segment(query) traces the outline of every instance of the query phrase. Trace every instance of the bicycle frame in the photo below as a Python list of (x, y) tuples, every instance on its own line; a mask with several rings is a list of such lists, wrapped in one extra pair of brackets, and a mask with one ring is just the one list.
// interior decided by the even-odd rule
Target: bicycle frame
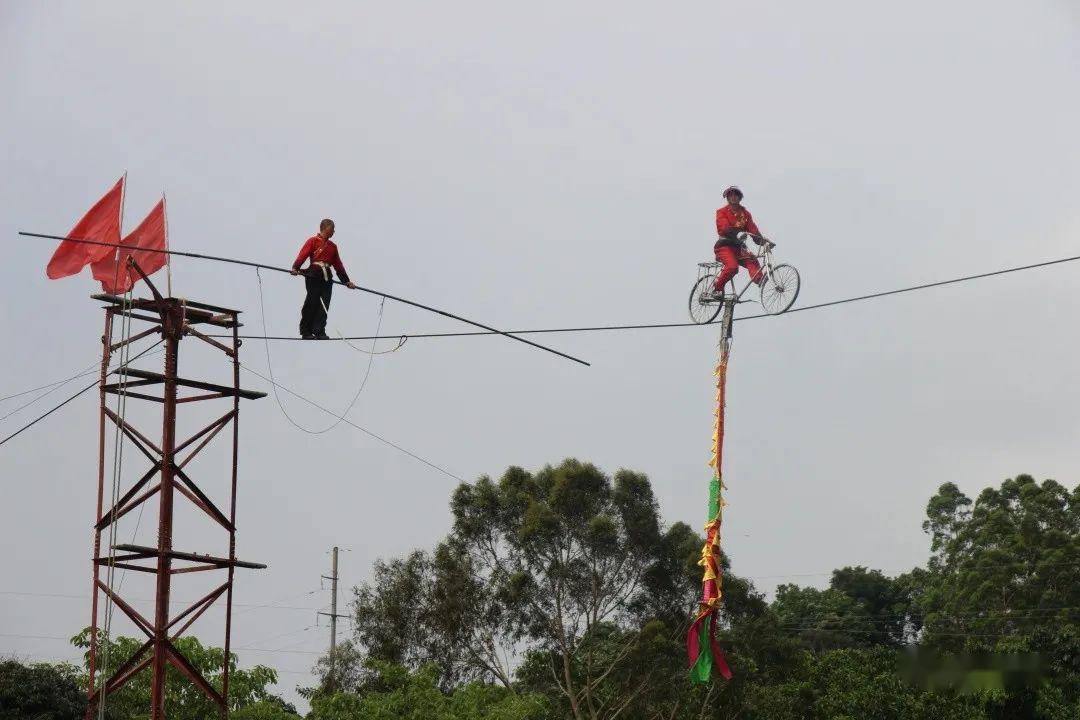
[[(772, 278), (774, 265), (770, 246), (766, 243), (758, 246), (755, 256), (761, 268), (761, 272), (765, 277)], [(699, 278), (706, 276), (715, 277), (724, 265), (717, 261), (699, 263)], [(750, 287), (756, 284), (748, 277), (746, 284), (735, 296), (736, 303), (749, 302), (749, 300), (743, 300), (744, 295)], [(702, 297), (701, 301), (705, 304), (717, 303), (720, 301)], [(728, 281), (733, 293), (735, 290), (735, 277)], [(711, 290), (711, 285), (707, 288)]]

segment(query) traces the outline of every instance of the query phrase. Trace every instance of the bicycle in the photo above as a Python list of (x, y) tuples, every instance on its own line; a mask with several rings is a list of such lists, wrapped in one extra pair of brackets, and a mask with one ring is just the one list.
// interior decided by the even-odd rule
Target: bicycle
[[(764, 278), (761, 284), (759, 301), (767, 314), (778, 315), (787, 311), (797, 299), (801, 283), (797, 269), (788, 264), (774, 264), (772, 254), (774, 244), (750, 233), (742, 232), (737, 236), (743, 243), (749, 236), (761, 241), (755, 257), (761, 267), (761, 272)], [(718, 316), (723, 306), (723, 301), (727, 294), (719, 296), (714, 293), (714, 284), (723, 264), (719, 262), (704, 262), (698, 264), (698, 277), (692, 288), (689, 299), (689, 314), (694, 323), (709, 324)], [(735, 295), (735, 303), (751, 302), (742, 298), (754, 283), (748, 279), (745, 287)], [(735, 292), (735, 281), (733, 277), (729, 282), (731, 293)]]

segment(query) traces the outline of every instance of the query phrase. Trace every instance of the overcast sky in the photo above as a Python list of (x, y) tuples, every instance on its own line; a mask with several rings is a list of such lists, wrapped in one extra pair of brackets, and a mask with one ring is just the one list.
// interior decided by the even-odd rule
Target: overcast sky
[[(725, 185), (739, 183), (759, 224), (803, 275), (801, 305), (1080, 253), (1080, 11), (1071, 0), (914, 2), (504, 3), (1, 3), (0, 10), (2, 292), (0, 397), (76, 373), (99, 359), (102, 316), (89, 275), (48, 282), (43, 271), (54, 244), (17, 237), (17, 230), (62, 234), (127, 170), (125, 229), (132, 229), (166, 191), (172, 247), (287, 266), (323, 216), (334, 217), (343, 260), (356, 281), (507, 328), (683, 321), (696, 262), (712, 258), (713, 215)], [(1021, 471), (1077, 486), (1080, 385), (1076, 373), (1080, 262), (906, 295), (737, 325), (730, 373), (725, 546), (737, 571), (769, 593), (781, 582), (823, 585), (832, 568), (858, 563), (896, 573), (925, 562), (929, 545), (920, 528), (927, 499), (947, 480), (971, 494)], [(666, 521), (704, 524), (717, 328), (705, 327), (535, 337), (593, 363), (589, 369), (503, 338), (417, 339), (378, 359), (350, 419), (469, 481), (516, 464), (532, 470), (569, 456), (649, 474)], [(236, 603), (289, 608), (238, 608), (233, 645), (284, 652), (239, 651), (243, 664), (265, 662), (282, 670), (280, 689), (290, 700), (328, 638), (324, 620), (314, 627), (331, 545), (341, 545), (344, 583), (363, 581), (374, 560), (433, 546), (449, 529), (448, 499), (456, 481), (347, 426), (314, 436), (293, 429), (271, 396), (242, 408), (238, 554), (271, 567), (238, 575)], [(96, 488), (97, 403), (92, 392), (0, 449), (0, 541), (6, 549), (0, 586), (0, 653), (47, 659), (76, 657), (70, 645), (40, 636), (70, 636), (89, 623), (90, 543)], [(343, 344), (278, 342), (269, 347), (277, 379), (327, 407), (343, 409), (357, 389), (367, 358)], [(244, 310), (247, 332), (262, 334), (257, 278), (250, 269), (178, 258), (173, 267), (174, 294)], [(269, 333), (294, 335), (303, 291), (299, 280), (272, 273), (263, 277)], [(364, 335), (376, 329), (379, 300), (336, 288), (329, 329)], [(394, 335), (461, 328), (435, 316), (388, 302), (382, 329)], [(175, 547), (198, 552), (228, 551), (216, 528), (179, 519)], [(181, 375), (228, 378), (222, 358), (188, 340), (182, 350)], [(195, 464), (193, 477), (222, 499), (229, 461), (220, 447)], [(3, 436), (82, 386), (74, 382), (0, 424)], [(287, 412), (307, 428), (325, 427), (328, 417), (284, 395)], [(191, 600), (210, 580), (178, 576), (173, 597)], [(194, 626), (204, 642), (220, 643), (220, 612)], [(265, 374), (264, 344), (249, 340), (241, 360)], [(153, 545), (152, 503), (134, 538)], [(125, 455), (125, 484), (146, 470), (131, 451)], [(126, 594), (153, 597), (144, 578), (127, 577)], [(153, 414), (132, 406), (131, 417), (153, 433)], [(128, 516), (119, 534), (130, 542), (137, 518)], [(266, 382), (245, 373), (245, 386), (268, 390)], [(190, 410), (181, 427), (198, 428), (199, 412)], [(0, 417), (19, 406), (21, 398), (0, 403)]]

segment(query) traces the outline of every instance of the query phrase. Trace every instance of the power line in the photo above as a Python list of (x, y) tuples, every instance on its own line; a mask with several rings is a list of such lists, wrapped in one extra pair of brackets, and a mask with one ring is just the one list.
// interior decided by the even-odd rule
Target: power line
[[(70, 599), (84, 601), (88, 600), (89, 596), (77, 594), (51, 593), (20, 591), (0, 591), (0, 595), (23, 597)], [(274, 609), (313, 612), (319, 611), (318, 607), (284, 605), (274, 604), (252, 604), (234, 603), (233, 608), (262, 609)], [(186, 606), (194, 601), (188, 600), (170, 599), (169, 605)], [(127, 598), (127, 602), (140, 602), (151, 603), (156, 601), (152, 598)]]
[(244, 652), (259, 652), (271, 654), (297, 654), (313, 656), (318, 656), (325, 655), (325, 651), (313, 651), (293, 650), (283, 649), (279, 650), (273, 649), (247, 648)]
[[(783, 626), (801, 626), (809, 623), (820, 622), (853, 621), (860, 624), (889, 626), (910, 620), (917, 620), (925, 624), (933, 622), (948, 621), (975, 622), (980, 621), (1003, 622), (1029, 620), (1053, 621), (1059, 618), (1053, 616), (1058, 613), (1073, 615), (1080, 612), (1080, 606), (1068, 606), (1057, 608), (1033, 608), (1025, 612), (987, 611), (964, 613), (948, 613), (915, 609), (907, 613), (881, 616), (867, 615), (850, 615), (839, 612), (817, 615), (804, 615), (782, 620), (779, 624)], [(1080, 620), (1080, 618), (1073, 617), (1063, 619)]]
[(4, 659), (12, 659), (37, 663), (48, 663), (52, 664), (59, 663), (75, 665), (77, 666), (84, 662), (84, 655), (79, 655), (72, 657), (57, 657), (54, 655), (44, 655), (34, 652), (22, 650), (16, 650), (12, 651), (5, 651), (4, 655)]
[(68, 641), (72, 638), (67, 637), (39, 635), (25, 634), (14, 634), (0, 633), (0, 637), (19, 639), (55, 640), (60, 641)]
[[(69, 637), (46, 635), (24, 634), (16, 634), (0, 633), (0, 638), (39, 640), (59, 641), (68, 642), (72, 639)], [(280, 650), (253, 648), (242, 648), (247, 652), (280, 653), (293, 654), (314, 655), (316, 656), (326, 654), (322, 651)]]
[(95, 380), (95, 382), (87, 386), (37, 418), (25, 425), (15, 432), (0, 441), (1, 446), (21, 433), (74, 400), (86, 392), (97, 386), (99, 381)]
[[(783, 627), (780, 629), (790, 633), (805, 632), (812, 632), (838, 634), (879, 635), (883, 632), (879, 630), (837, 629), (814, 627), (795, 627), (787, 628)], [(931, 630), (927, 633), (932, 636), (955, 637), (1001, 638), (1014, 636), (1017, 633), (984, 633), (962, 632), (940, 632)]]
[[(378, 290), (354, 284), (355, 289), (418, 308), (483, 329), (491, 334), (498, 334), (570, 360), (586, 366), (591, 364), (576, 357), (526, 339), (521, 338), (476, 321), (427, 305)], [(189, 252), (148, 248), (139, 248), (142, 251), (229, 263), (278, 272), (292, 274), (292, 270), (254, 262)], [(92, 245), (121, 248), (126, 246), (120, 244), (19, 231), (20, 236), (66, 241)], [(336, 284), (345, 285), (343, 282), (330, 280)]]
[[(250, 609), (233, 613), (233, 618), (251, 611), (251, 609), (267, 608), (275, 608), (280, 607), (286, 609), (302, 609), (306, 610), (310, 608), (302, 607), (288, 606), (280, 605), (280, 603), (296, 598), (309, 596), (315, 594), (319, 590), (312, 590), (277, 598), (268, 604), (260, 605), (250, 605), (246, 606)], [(234, 602), (233, 607), (246, 607)]]
[(0, 398), (0, 402), (2, 402), (41, 390), (60, 386), (93, 372), (100, 362), (96, 360), (93, 364), (71, 376), (65, 379), (55, 381), (33, 388), (6, 396)]
[(241, 368), (299, 399), (357, 429), (375, 439), (450, 477), (460, 482), (466, 482), (464, 479), (393, 442), (374, 433), (367, 429), (303, 396), (261, 374), (240, 362)]
[[(4, 444), (15, 437), (82, 395), (100, 384), (100, 379), (96, 379), (93, 383), (87, 386), (65, 400), (48, 411), (23, 426), (15, 432), (0, 441), (0, 447)], [(150, 351), (163, 342), (163, 339), (157, 342), (126, 362), (125, 367)]]
[[(912, 567), (901, 567), (888, 569), (869, 567), (869, 564), (849, 564), (837, 569), (815, 572), (798, 572), (764, 575), (737, 575), (739, 578), (752, 580), (784, 578), (791, 577), (810, 577), (832, 575), (840, 570), (848, 568), (863, 567), (871, 571), (878, 571), (884, 573), (905, 573), (915, 569), (933, 573), (930, 569), (916, 566)], [(996, 569), (1011, 567), (1018, 567), (1038, 570), (1050, 567), (1075, 567), (1080, 566), (1080, 561), (1038, 562), (1020, 559), (1016, 560), (999, 559), (994, 561)], [(967, 569), (971, 565), (971, 561), (956, 564), (963, 569)]]
[[(46, 655), (20, 650), (7, 653), (8, 656), (20, 659), (25, 658), (34, 662), (53, 663), (64, 663), (77, 665), (84, 662), (84, 657), (80, 655), (72, 657), (58, 657), (54, 655)], [(272, 668), (275, 673), (279, 675), (285, 674), (294, 675), (310, 676), (314, 674), (314, 670), (306, 670), (304, 671), (289, 669)]]
[[(295, 630), (266, 637), (264, 637), (259, 640), (252, 642), (245, 646), (238, 646), (233, 649), (238, 650), (264, 650), (265, 648), (256, 647), (267, 641), (286, 637), (313, 630), (314, 626), (309, 626)], [(279, 648), (274, 651), (284, 650), (288, 648)]]
[[(938, 281), (799, 307), (786, 311), (783, 315), (813, 310), (938, 287), (1080, 260), (1080, 255), (1031, 264)], [(719, 324), (715, 322), (706, 323), (681, 322), (677, 323), (653, 323), (510, 330), (505, 331), (514, 335), (634, 330), (697, 327)], [(403, 336), (411, 339), (486, 336), (493, 332), (472, 332), (410, 333), (382, 336), (347, 336), (330, 340), (396, 340)], [(301, 339), (293, 336), (274, 336), (240, 335), (244, 339), (258, 339), (292, 341)], [(777, 316), (764, 313), (735, 318), (736, 322)]]
[[(20, 412), (30, 406), (35, 404), (49, 395), (55, 392), (72, 380), (98, 372), (96, 369), (94, 370), (88, 370), (67, 380), (54, 385), (32, 399), (0, 417), (0, 422)], [(20, 396), (27, 393), (19, 393)]]
[(315, 674), (313, 670), (300, 671), (298, 670), (291, 670), (287, 669), (285, 670), (274, 668), (274, 672), (278, 674), (285, 674), (296, 675), (311, 676)]

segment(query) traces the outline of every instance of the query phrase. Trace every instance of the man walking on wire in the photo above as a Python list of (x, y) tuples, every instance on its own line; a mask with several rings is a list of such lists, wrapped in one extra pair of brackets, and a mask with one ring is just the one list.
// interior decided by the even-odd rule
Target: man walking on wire
[(722, 298), (725, 286), (738, 272), (740, 265), (747, 268), (753, 282), (760, 285), (762, 280), (760, 265), (738, 236), (742, 232), (748, 232), (758, 245), (770, 242), (762, 236), (749, 211), (741, 203), (744, 194), (737, 186), (730, 186), (723, 192), (728, 204), (716, 211), (716, 225), (719, 238), (714, 245), (715, 257), (723, 266), (715, 281), (714, 290), (714, 298)]
[[(333, 285), (330, 269), (333, 268), (341, 282), (351, 289), (356, 289), (356, 285), (351, 282), (340, 258), (337, 246), (331, 240), (335, 230), (334, 222), (330, 219), (322, 219), (318, 233), (306, 241), (292, 266), (292, 275), (305, 274), (306, 297), (302, 307), (299, 328), (302, 339), (329, 339), (325, 331), (327, 320), (327, 314), (331, 299)], [(306, 269), (301, 272), (301, 267), (308, 258), (311, 262)]]

